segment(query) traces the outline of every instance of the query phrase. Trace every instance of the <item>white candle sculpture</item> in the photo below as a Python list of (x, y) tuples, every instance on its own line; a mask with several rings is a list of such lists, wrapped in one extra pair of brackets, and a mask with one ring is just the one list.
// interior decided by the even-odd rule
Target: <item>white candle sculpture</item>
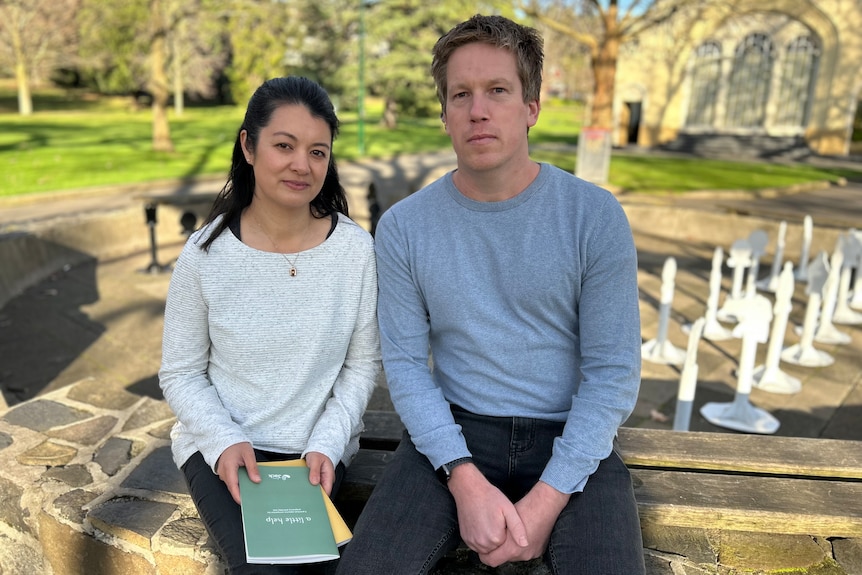
[(813, 234), (813, 220), (810, 215), (806, 215), (803, 220), (803, 238), (799, 264), (796, 269), (795, 275), (796, 281), (807, 281), (808, 277), (808, 260)]
[[(852, 309), (862, 311), (862, 249), (860, 249), (855, 268), (855, 277), (852, 297), (849, 304)], [(862, 231), (853, 230), (853, 235), (861, 246), (862, 244)]]
[(741, 300), (734, 304), (732, 311), (739, 319), (739, 323), (734, 329), (734, 335), (742, 338), (742, 345), (740, 354), (736, 393), (733, 401), (728, 403), (707, 403), (701, 409), (701, 413), (706, 420), (715, 425), (744, 432), (766, 434), (774, 434), (780, 426), (779, 421), (765, 410), (754, 407), (749, 400), (753, 380), (752, 376), (756, 353), (757, 344), (766, 342), (768, 338), (769, 326), (772, 317), (771, 302), (764, 296), (755, 293), (754, 297)]
[(851, 336), (838, 330), (833, 323), (833, 316), (836, 308), (841, 270), (843, 266), (843, 236), (839, 236), (835, 249), (830, 260), (830, 267), (823, 290), (823, 301), (818, 324), (814, 336), (814, 341), (819, 343), (845, 345), (852, 341)]
[(840, 276), (835, 310), (832, 319), (833, 323), (845, 325), (862, 325), (862, 314), (855, 311), (850, 307), (850, 287), (851, 279), (855, 268), (858, 281), (860, 255), (862, 251), (862, 242), (855, 230), (851, 230), (844, 236), (843, 249), (843, 264)]
[(705, 318), (699, 318), (691, 326), (685, 360), (680, 379), (673, 427), (674, 431), (689, 431), (694, 398), (696, 389), (698, 368), (697, 361), (697, 350), (705, 324)]
[(721, 309), (718, 310), (717, 315), (718, 319), (722, 321), (732, 322), (737, 320), (729, 310), (737, 300), (743, 299), (743, 282), (745, 275), (746, 268), (751, 265), (752, 261), (751, 256), (752, 252), (750, 242), (746, 239), (739, 239), (732, 244), (727, 264), (733, 271), (731, 290), (727, 296)]
[(774, 315), (765, 364), (756, 368), (753, 373), (753, 387), (765, 391), (782, 394), (795, 394), (801, 390), (801, 381), (783, 372), (779, 366), (781, 353), (788, 322), (789, 315), (792, 309), (792, 297), (795, 285), (793, 273), (793, 266), (791, 262), (786, 262), (780, 277), (773, 310)]
[(751, 248), (751, 262), (747, 274), (745, 297), (751, 297), (756, 293), (757, 285), (757, 277), (759, 273), (759, 265), (760, 259), (765, 252), (768, 241), (768, 236), (766, 232), (762, 230), (755, 230), (749, 236), (748, 241)]
[(685, 359), (685, 352), (675, 347), (667, 338), (668, 326), (671, 306), (674, 294), (674, 282), (677, 269), (675, 257), (668, 257), (663, 265), (659, 315), (658, 333), (656, 338), (648, 341), (642, 345), (642, 358), (649, 361), (662, 364), (681, 365)]
[(825, 252), (821, 252), (811, 263), (809, 268), (806, 292), (808, 295), (808, 299), (804, 321), (801, 332), (800, 342), (784, 349), (781, 354), (781, 360), (788, 363), (808, 367), (821, 367), (830, 365), (834, 362), (834, 358), (826, 352), (813, 347), (814, 336), (822, 299), (822, 292), (829, 267)]
[(713, 255), (711, 271), (709, 279), (709, 292), (704, 319), (705, 319), (702, 336), (707, 339), (713, 341), (721, 341), (733, 338), (731, 331), (720, 324), (717, 317), (718, 305), (721, 289), (723, 254), (723, 249), (720, 247), (716, 247)]
[(782, 268), (784, 251), (786, 243), (786, 233), (787, 225), (786, 221), (781, 221), (779, 225), (776, 249), (772, 262), (769, 275), (761, 280), (757, 281), (757, 288), (763, 291), (774, 293), (778, 288), (779, 275)]

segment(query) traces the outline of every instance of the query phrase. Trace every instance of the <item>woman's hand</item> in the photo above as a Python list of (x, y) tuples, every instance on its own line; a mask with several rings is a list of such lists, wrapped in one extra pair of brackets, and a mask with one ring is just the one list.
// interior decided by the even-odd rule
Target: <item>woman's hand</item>
[(252, 482), (257, 483), (261, 481), (255, 456), (251, 443), (243, 442), (232, 445), (223, 451), (216, 462), (216, 470), (219, 477), (226, 485), (237, 504), (241, 504), (238, 476), (238, 467), (245, 467)]
[(305, 457), (307, 465), (309, 469), (309, 481), (314, 485), (321, 485), (326, 493), (330, 496), (335, 479), (335, 469), (332, 461), (324, 454), (317, 452), (308, 452)]

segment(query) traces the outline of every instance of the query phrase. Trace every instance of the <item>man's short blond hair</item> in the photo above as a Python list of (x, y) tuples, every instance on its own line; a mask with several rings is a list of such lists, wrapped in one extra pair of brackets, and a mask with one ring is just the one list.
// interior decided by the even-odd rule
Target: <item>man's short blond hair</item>
[(520, 25), (507, 18), (500, 16), (487, 16), (478, 14), (457, 25), (439, 39), (433, 47), (431, 72), (436, 85), (437, 94), (444, 114), (446, 110), (447, 88), (447, 68), (449, 59), (455, 50), (465, 45), (473, 43), (481, 43), (509, 50), (515, 57), (525, 103), (540, 99), (544, 53), (542, 36), (533, 28)]

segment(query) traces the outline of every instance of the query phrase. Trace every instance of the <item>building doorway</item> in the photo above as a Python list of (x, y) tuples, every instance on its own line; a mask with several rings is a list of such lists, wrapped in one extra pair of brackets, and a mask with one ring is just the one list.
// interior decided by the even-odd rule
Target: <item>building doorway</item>
[(628, 144), (637, 144), (641, 118), (642, 102), (638, 101), (634, 102), (627, 102), (625, 103), (628, 113), (627, 135), (626, 142)]

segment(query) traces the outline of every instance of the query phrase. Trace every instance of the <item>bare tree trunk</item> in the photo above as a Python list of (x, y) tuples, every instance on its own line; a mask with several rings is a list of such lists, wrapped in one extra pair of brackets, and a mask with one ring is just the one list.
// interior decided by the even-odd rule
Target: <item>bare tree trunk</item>
[(177, 25), (171, 40), (173, 59), (173, 83), (174, 109), (177, 116), (182, 116), (184, 111), (184, 89), (183, 66), (183, 59), (181, 56), (182, 45), (184, 41), (184, 21), (180, 21)]
[(615, 85), (615, 77), (620, 44), (616, 7), (613, 3), (610, 8), (603, 16), (605, 28), (605, 35), (600, 40), (592, 52), (591, 64), (594, 78), (594, 89), (590, 123), (592, 127), (610, 130), (613, 126), (613, 105)]
[(29, 76), (23, 46), (23, 41), (18, 31), (14, 26), (10, 26), (12, 35), (13, 48), (15, 55), (15, 69), (18, 94), (18, 104), (19, 114), (23, 116), (28, 116), (32, 114), (33, 110), (32, 96), (30, 89)]
[(18, 102), (19, 114), (23, 116), (30, 116), (33, 112), (33, 106), (28, 75), (25, 64), (22, 60), (16, 63), (16, 78), (18, 90)]
[(381, 121), (384, 126), (388, 129), (395, 129), (397, 126), (397, 102), (390, 97), (387, 97), (385, 102), (383, 114)]
[(616, 63), (615, 53), (619, 46), (610, 46), (619, 42), (614, 39), (609, 39), (600, 45), (596, 55), (592, 59), (592, 65), (595, 84), (590, 122), (592, 127), (611, 129), (613, 121), (613, 103), (615, 83)]
[(151, 17), (153, 24), (153, 36), (150, 53), (151, 67), (150, 89), (153, 99), (152, 105), (153, 117), (153, 149), (157, 151), (173, 151), (167, 108), (170, 95), (168, 77), (165, 69), (167, 58), (166, 28), (164, 23), (160, 0), (151, 0), (150, 5)]
[(591, 47), (591, 66), (594, 77), (593, 97), (590, 112), (590, 123), (579, 137), (578, 158), (576, 165), (576, 176), (600, 185), (607, 184), (611, 157), (613, 120), (613, 108), (616, 68), (620, 42), (620, 32), (617, 20), (617, 6), (615, 1), (611, 1), (607, 11), (602, 14), (604, 32)]

